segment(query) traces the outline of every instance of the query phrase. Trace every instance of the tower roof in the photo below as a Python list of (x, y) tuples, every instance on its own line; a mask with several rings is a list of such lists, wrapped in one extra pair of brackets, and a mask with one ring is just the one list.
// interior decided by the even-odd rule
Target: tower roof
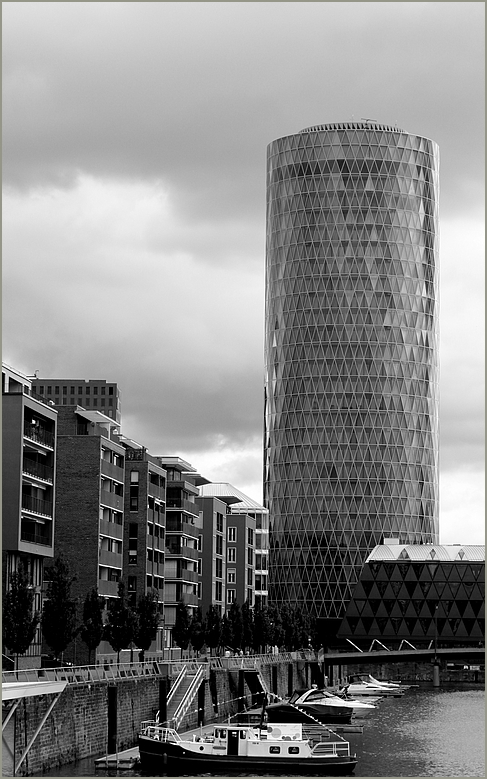
[(421, 545), (386, 544), (376, 546), (369, 555), (365, 562), (402, 560), (420, 562), (444, 561), (457, 562), (485, 562), (485, 545), (431, 545), (427, 544)]

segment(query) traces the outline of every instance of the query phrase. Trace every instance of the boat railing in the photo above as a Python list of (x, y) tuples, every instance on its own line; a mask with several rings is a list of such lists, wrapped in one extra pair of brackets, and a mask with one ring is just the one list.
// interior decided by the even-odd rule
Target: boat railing
[(179, 735), (174, 729), (165, 727), (160, 725), (154, 720), (148, 720), (141, 723), (140, 731), (143, 735), (156, 741), (169, 742), (176, 742), (181, 741), (181, 737)]
[(337, 756), (342, 755), (350, 756), (350, 750), (349, 743), (345, 741), (339, 742), (318, 742), (314, 747), (312, 751), (313, 755), (323, 755), (327, 754), (331, 756)]

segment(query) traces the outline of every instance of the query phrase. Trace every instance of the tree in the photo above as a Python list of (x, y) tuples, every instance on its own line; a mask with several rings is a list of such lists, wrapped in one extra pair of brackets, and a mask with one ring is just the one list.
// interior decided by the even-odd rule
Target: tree
[(252, 645), (255, 652), (266, 651), (266, 646), (273, 644), (273, 626), (270, 619), (269, 610), (267, 607), (263, 607), (260, 603), (257, 603), (254, 612), (254, 628)]
[(190, 641), (193, 648), (198, 654), (204, 645), (206, 640), (206, 630), (205, 621), (202, 616), (202, 612), (199, 606), (194, 613), (190, 625)]
[(25, 653), (34, 639), (40, 616), (38, 612), (33, 610), (34, 592), (29, 583), (28, 576), (21, 562), (17, 571), (10, 575), (10, 586), (3, 599), (3, 614), (2, 623), (4, 644), (16, 656), (15, 667), (18, 667), (18, 656)]
[(55, 560), (53, 565), (46, 569), (45, 575), (48, 580), (48, 584), (41, 622), (44, 639), (53, 652), (56, 658), (61, 658), (65, 649), (74, 638), (77, 632), (76, 600), (71, 597), (71, 587), (77, 577), (71, 574), (69, 563), (60, 555)]
[(139, 659), (142, 663), (144, 661), (145, 651), (147, 651), (156, 637), (160, 619), (158, 600), (158, 593), (153, 590), (140, 597), (137, 606), (134, 640), (140, 650)]
[(81, 638), (88, 647), (89, 657), (89, 664), (91, 664), (91, 652), (97, 648), (101, 641), (103, 636), (103, 620), (102, 616), (104, 599), (99, 596), (96, 588), (92, 588), (86, 597), (83, 608), (83, 623), (80, 630)]
[(277, 606), (268, 607), (268, 616), (270, 627), (270, 643), (274, 646), (281, 648), (284, 644), (285, 638), (285, 634), (281, 612)]
[(249, 604), (248, 600), (246, 600), (242, 607), (242, 645), (244, 650), (249, 649), (253, 646), (254, 628), (254, 617), (252, 609)]
[(210, 650), (211, 655), (211, 649), (216, 649), (221, 645), (222, 631), (222, 621), (219, 609), (211, 603), (208, 609), (205, 620), (206, 622), (206, 642)]
[(190, 638), (190, 625), (191, 619), (189, 609), (183, 601), (179, 601), (176, 606), (176, 618), (172, 633), (173, 642), (183, 650), (187, 649)]
[(224, 644), (231, 647), (236, 652), (242, 648), (243, 630), (242, 612), (239, 605), (235, 600), (231, 605), (227, 613), (224, 617), (223, 622), (222, 639)]
[(119, 581), (118, 586), (118, 597), (110, 600), (108, 605), (107, 616), (107, 620), (104, 631), (104, 637), (110, 644), (117, 653), (117, 662), (119, 664), (120, 650), (128, 648), (134, 637), (135, 627), (135, 617), (133, 611), (128, 605), (126, 599), (124, 582)]

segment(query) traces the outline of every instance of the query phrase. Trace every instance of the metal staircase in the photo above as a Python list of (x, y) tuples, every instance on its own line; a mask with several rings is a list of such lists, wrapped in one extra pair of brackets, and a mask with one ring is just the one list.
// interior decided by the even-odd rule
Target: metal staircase
[(190, 709), (198, 692), (201, 683), (205, 677), (204, 668), (200, 665), (199, 667), (189, 669), (183, 668), (170, 691), (167, 700), (167, 721), (169, 726), (177, 730), (179, 729), (184, 718)]

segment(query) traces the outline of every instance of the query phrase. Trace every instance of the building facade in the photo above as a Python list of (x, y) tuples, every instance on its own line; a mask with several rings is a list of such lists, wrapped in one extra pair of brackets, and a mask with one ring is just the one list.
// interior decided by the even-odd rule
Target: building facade
[[(76, 579), (72, 587), (72, 596), (79, 599), (81, 616), (85, 597), (93, 587), (108, 605), (108, 599), (118, 597), (118, 584), (122, 577), (123, 565), (125, 451), (118, 439), (119, 424), (103, 414), (76, 406), (57, 406), (58, 413), (57, 503), (56, 529), (54, 551), (56, 557), (62, 554)], [(85, 643), (78, 639), (65, 653), (65, 659), (80, 664), (90, 662)], [(114, 653), (107, 642), (101, 642), (96, 654)]]
[[(236, 516), (247, 517), (255, 521), (255, 526), (252, 522), (250, 526), (254, 531), (253, 542), (254, 558), (253, 569), (253, 604), (263, 607), (268, 606), (268, 571), (269, 549), (269, 510), (229, 483), (220, 483), (216, 482), (202, 485), (200, 489), (201, 496), (217, 496), (227, 504), (229, 513)], [(249, 552), (244, 550), (243, 555), (251, 556)], [(232, 571), (229, 575), (233, 578)]]
[(456, 645), (462, 646), (483, 644), (485, 633), (485, 547), (472, 545), (405, 545), (394, 543), (386, 543), (375, 548), (366, 560), (359, 580), (354, 589), (338, 634), (343, 639), (347, 639), (361, 648), (368, 648), (374, 639), (379, 639), (389, 649), (396, 648), (405, 641), (417, 648), (424, 648), (436, 642), (438, 647)]
[(227, 525), (227, 504), (216, 497), (200, 497), (196, 497), (196, 503), (200, 510), (201, 524), (198, 547), (200, 555), (198, 561), (198, 568), (199, 580), (198, 591), (199, 603), (204, 617), (207, 613), (211, 604), (218, 609), (221, 617), (225, 613), (226, 595), (226, 547)]
[(156, 594), (159, 607), (160, 621), (159, 630), (151, 651), (163, 650), (164, 646), (164, 583), (165, 561), (166, 485), (166, 471), (157, 464), (156, 458), (149, 454), (146, 448), (125, 437), (119, 437), (125, 451), (125, 475), (123, 569), (123, 577), (130, 606), (135, 609), (140, 598), (147, 594)]
[[(33, 611), (40, 612), (42, 607), (42, 587), (45, 561), (54, 556), (56, 454), (57, 440), (57, 411), (33, 391), (30, 379), (19, 371), (2, 364), (2, 577), (4, 593), (9, 587), (11, 574), (17, 571), (21, 563), (26, 572), (34, 592)], [(40, 665), (42, 646), (40, 626), (34, 639), (25, 655), (19, 658), (19, 667), (33, 667)]]
[(365, 559), (384, 536), (395, 536), (404, 544), (438, 543), (438, 412), (437, 381), (438, 147), (433, 141), (384, 125), (366, 122), (320, 125), (274, 141), (268, 146), (267, 163), (264, 502), (270, 513), (270, 600), (278, 605), (291, 600), (328, 624), (330, 631), (338, 627)]
[(78, 405), (89, 410), (98, 411), (120, 423), (121, 423), (121, 394), (117, 384), (101, 380), (59, 379), (41, 378), (35, 377), (32, 382), (32, 387), (37, 394), (58, 405), (71, 406)]
[(177, 456), (156, 456), (156, 462), (167, 472), (166, 491), (165, 575), (164, 619), (165, 623), (165, 647), (172, 647), (172, 629), (176, 620), (176, 608), (178, 603), (183, 601), (192, 616), (199, 604), (198, 597), (198, 561), (199, 557), (198, 544), (201, 527), (200, 510), (194, 499), (200, 494), (196, 483), (200, 478), (192, 464)]

